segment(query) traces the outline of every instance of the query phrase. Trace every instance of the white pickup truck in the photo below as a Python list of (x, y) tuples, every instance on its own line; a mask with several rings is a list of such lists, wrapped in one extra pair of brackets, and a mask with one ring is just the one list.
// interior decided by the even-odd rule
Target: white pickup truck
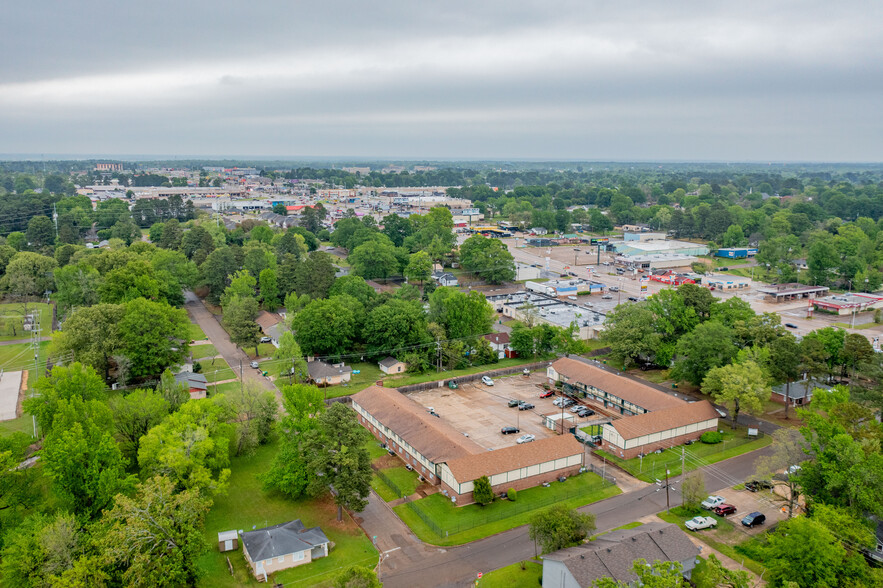
[(721, 496), (711, 495), (706, 500), (701, 503), (701, 507), (707, 510), (711, 510), (717, 506), (725, 502), (725, 498)]
[(712, 517), (706, 517), (698, 516), (685, 522), (685, 527), (690, 530), (698, 530), (715, 527), (717, 525), (717, 521)]

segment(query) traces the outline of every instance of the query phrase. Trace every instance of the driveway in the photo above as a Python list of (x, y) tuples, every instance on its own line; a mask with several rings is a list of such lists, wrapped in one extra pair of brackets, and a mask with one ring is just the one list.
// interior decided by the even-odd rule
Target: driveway
[[(478, 572), (488, 572), (535, 556), (535, 546), (528, 536), (528, 526), (523, 526), (460, 547), (442, 548), (426, 545), (410, 533), (387, 506), (373, 503), (383, 502), (372, 493), (368, 507), (362, 515), (362, 527), (370, 537), (376, 535), (378, 547), (385, 553), (379, 569), (383, 583), (386, 588), (435, 586), (456, 587), (473, 585)], [(651, 485), (578, 509), (595, 514), (598, 531), (608, 530), (659, 512), (666, 509), (666, 490), (656, 485)], [(771, 453), (771, 448), (767, 447), (762, 449), (715, 464), (702, 469), (707, 492), (714, 493), (743, 481), (754, 473), (754, 462), (758, 457)], [(679, 479), (673, 481), (669, 497), (671, 506), (680, 506)]]
[(250, 360), (246, 354), (230, 340), (229, 336), (220, 324), (218, 318), (211, 314), (193, 292), (185, 291), (185, 307), (192, 321), (200, 326), (218, 352), (234, 371), (241, 371), (241, 376), (244, 381), (254, 382), (266, 389), (274, 392), (281, 399), (280, 393), (273, 383), (265, 378), (256, 370), (249, 367)]

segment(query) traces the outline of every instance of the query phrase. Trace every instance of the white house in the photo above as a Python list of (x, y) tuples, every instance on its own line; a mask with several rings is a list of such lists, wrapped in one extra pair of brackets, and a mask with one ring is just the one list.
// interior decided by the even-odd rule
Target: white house
[(319, 527), (305, 528), (301, 520), (297, 520), (241, 534), (244, 554), (256, 578), (261, 581), (267, 581), (268, 575), (289, 568), (309, 563), (314, 559), (328, 556), (330, 541)]

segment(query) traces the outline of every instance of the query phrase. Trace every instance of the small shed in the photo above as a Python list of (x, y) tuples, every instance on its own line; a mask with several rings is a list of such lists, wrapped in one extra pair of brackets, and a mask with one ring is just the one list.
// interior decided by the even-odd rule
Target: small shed
[(391, 356), (380, 361), (379, 366), (381, 371), (386, 374), (397, 374), (405, 372), (407, 369), (407, 364)]
[(544, 416), (544, 424), (549, 430), (557, 431), (562, 434), (575, 426), (575, 416), (568, 412), (562, 413), (556, 413)]
[(220, 552), (225, 552), (238, 550), (238, 534), (236, 530), (230, 530), (232, 531), (218, 532), (218, 543)]

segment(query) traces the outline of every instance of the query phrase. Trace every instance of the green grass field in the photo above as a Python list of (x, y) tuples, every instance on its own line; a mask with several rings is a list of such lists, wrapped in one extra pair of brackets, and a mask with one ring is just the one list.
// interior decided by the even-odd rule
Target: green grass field
[(532, 363), (543, 360), (543, 358), (529, 358), (527, 359), (517, 358), (515, 359), (503, 359), (496, 363), (479, 366), (475, 366), (459, 370), (436, 372), (430, 372), (423, 374), (415, 375), (411, 375), (403, 379), (394, 381), (394, 386), (398, 387), (415, 384), (440, 380), (445, 380), (461, 376), (466, 375)]
[(883, 325), (876, 323), (872, 322), (860, 324), (856, 324), (853, 328), (850, 323), (840, 323), (842, 322), (833, 323), (832, 326), (847, 329), (854, 329), (859, 330), (868, 329), (876, 327), (883, 327)]
[(217, 349), (211, 344), (203, 344), (203, 345), (190, 346), (190, 351), (192, 355), (193, 359), (197, 360), (214, 357), (218, 355)]
[(250, 359), (267, 358), (271, 358), (276, 351), (276, 347), (270, 343), (260, 343), (258, 346), (258, 356), (254, 354), (255, 350), (254, 346), (249, 346), (242, 349)]
[(33, 427), (33, 421), (30, 415), (25, 414), (21, 417), (12, 420), (4, 421), (0, 421), (0, 435), (8, 435), (17, 432), (21, 432), (33, 437), (34, 432)]
[[(257, 477), (268, 469), (278, 447), (278, 441), (259, 448), (253, 455), (234, 459), (231, 466), (232, 473), (227, 494), (215, 499), (215, 503), (206, 518), (204, 534), (209, 546), (209, 551), (199, 559), (199, 565), (205, 574), (198, 585), (209, 588), (273, 585), (272, 581), (298, 587), (328, 586), (331, 579), (347, 567), (358, 564), (372, 569), (377, 563), (378, 554), (371, 542), (346, 513), (342, 523), (336, 522), (336, 509), (328, 496), (313, 500), (291, 500), (278, 493), (264, 491)], [(217, 533), (230, 530), (250, 530), (293, 520), (299, 518), (309, 527), (318, 525), (335, 545), (328, 557), (275, 574), (269, 584), (257, 583), (246, 566), (241, 546), (238, 551), (221, 554), (217, 548)], [(225, 555), (229, 557), (236, 575), (230, 576)]]
[(408, 504), (397, 505), (394, 510), (419, 538), (427, 543), (444, 546), (461, 545), (526, 524), (534, 513), (553, 504), (563, 504), (571, 508), (582, 506), (622, 493), (616, 486), (604, 484), (600, 477), (591, 473), (584, 473), (567, 479), (564, 483), (555, 482), (549, 487), (538, 486), (518, 492), (517, 501), (496, 500), (485, 507), (474, 504), (458, 507), (452, 505), (448, 498), (440, 494), (434, 494), (412, 503), (446, 532), (441, 538)]
[[(756, 439), (748, 439), (746, 429), (738, 428), (735, 433), (728, 428), (723, 428), (724, 442), (711, 445), (699, 442), (684, 448), (688, 456), (695, 458), (686, 460), (686, 470), (691, 471), (697, 468), (696, 460), (709, 464), (721, 461), (767, 446), (773, 441), (769, 434)], [(639, 479), (649, 482), (664, 478), (667, 468), (671, 477), (681, 474), (682, 451), (680, 446), (665, 450), (660, 454), (652, 453), (642, 458), (635, 458), (624, 460), (602, 450), (596, 450), (596, 454), (605, 456), (609, 460)]]
[(206, 336), (200, 326), (191, 322), (189, 326), (190, 330), (190, 338), (194, 341), (198, 341), (205, 340)]
[[(408, 496), (414, 493), (418, 485), (418, 474), (414, 471), (408, 471), (404, 466), (395, 466), (397, 467), (386, 468), (381, 470), (383, 475), (385, 476), (402, 492), (403, 496)], [(371, 486), (384, 501), (389, 502), (400, 498), (396, 491), (381, 478), (375, 474), (372, 478)]]
[[(24, 303), (2, 303), (0, 307), (0, 341), (4, 341), (24, 339), (30, 339), (32, 332), (24, 330)], [(52, 331), (52, 305), (41, 303), (27, 303), (28, 314), (35, 311), (39, 312), (39, 321), (41, 329), (41, 336), (48, 337)]]
[(206, 376), (206, 380), (210, 383), (220, 381), (227, 380), (238, 377), (238, 371), (233, 370), (223, 358), (214, 358), (197, 362), (201, 367), (201, 372)]
[[(481, 579), (477, 579), (476, 586), (482, 588), (532, 588), (541, 586), (542, 574), (542, 563), (537, 561), (529, 560), (528, 561), (516, 563), (488, 573), (484, 573)], [(523, 563), (524, 569), (521, 568)]]
[(219, 395), (237, 389), (239, 389), (241, 385), (239, 381), (229, 382), (221, 384), (216, 386), (213, 384), (208, 387), (208, 395), (218, 394)]

